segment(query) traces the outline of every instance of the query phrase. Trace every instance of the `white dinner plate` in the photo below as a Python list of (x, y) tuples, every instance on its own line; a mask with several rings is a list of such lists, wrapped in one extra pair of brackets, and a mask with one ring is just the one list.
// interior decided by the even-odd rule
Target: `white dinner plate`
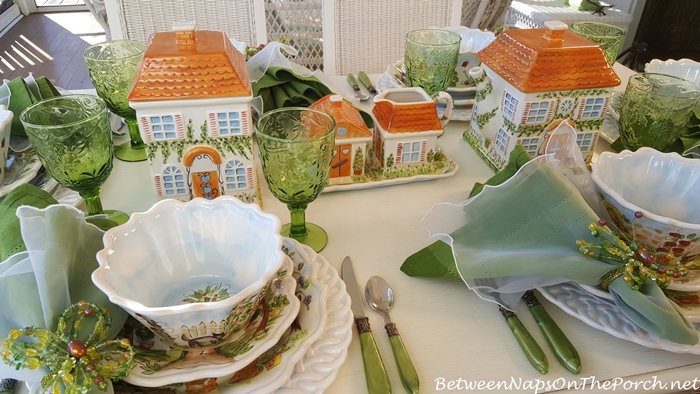
[(627, 318), (615, 304), (588, 292), (572, 281), (556, 285), (537, 289), (544, 297), (570, 315), (575, 317), (589, 325), (619, 338), (637, 343), (646, 347), (666, 350), (677, 353), (684, 353), (700, 355), (700, 344), (692, 345), (682, 345), (658, 337), (644, 330)]

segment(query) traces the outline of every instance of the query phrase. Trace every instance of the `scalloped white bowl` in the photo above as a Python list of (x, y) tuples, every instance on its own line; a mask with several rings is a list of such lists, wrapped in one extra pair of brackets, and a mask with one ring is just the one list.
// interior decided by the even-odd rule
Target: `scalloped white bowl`
[(700, 85), (700, 63), (686, 58), (677, 60), (672, 59), (664, 61), (655, 58), (645, 65), (645, 72), (660, 73), (678, 77)]
[[(649, 247), (659, 251), (670, 251), (683, 261), (689, 261), (700, 255), (700, 160), (684, 158), (675, 153), (664, 153), (645, 147), (633, 152), (626, 150), (619, 153), (603, 152), (593, 167), (592, 178), (596, 189), (615, 225), (631, 239), (635, 239)], [(642, 218), (634, 218), (637, 211), (642, 213)]]
[(157, 203), (145, 213), (133, 213), (128, 222), (107, 231), (103, 238), (104, 248), (97, 253), (99, 268), (92, 273), (92, 280), (99, 289), (106, 293), (111, 301), (124, 309), (172, 346), (185, 350), (222, 345), (233, 340), (250, 319), (285, 261), (285, 256), (281, 249), (280, 222), (276, 216), (263, 213), (257, 205), (244, 203), (234, 197), (222, 196), (212, 200), (197, 198), (187, 202), (164, 200)]

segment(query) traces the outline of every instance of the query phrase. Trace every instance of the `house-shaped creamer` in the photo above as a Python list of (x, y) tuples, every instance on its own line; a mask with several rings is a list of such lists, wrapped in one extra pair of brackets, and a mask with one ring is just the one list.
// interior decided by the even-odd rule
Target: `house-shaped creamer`
[(373, 134), (366, 125), (358, 109), (346, 101), (339, 95), (327, 95), (311, 105), (310, 108), (323, 111), (331, 115), (335, 120), (335, 143), (329, 181), (329, 185), (352, 183), (352, 176), (359, 176), (363, 175), (367, 158), (367, 149), (372, 143)]
[(170, 198), (186, 201), (196, 197), (211, 199), (225, 194), (235, 196), (246, 202), (257, 201), (258, 190), (252, 148), (251, 100), (252, 91), (243, 54), (237, 51), (223, 32), (195, 30), (194, 24), (181, 23), (174, 26), (174, 32), (159, 32), (151, 35), (141, 67), (128, 98), (131, 106), (136, 112), (140, 133), (145, 143), (154, 187), (159, 199)]
[(613, 87), (620, 85), (620, 80), (607, 62), (602, 49), (594, 43), (568, 30), (568, 26), (562, 22), (548, 21), (543, 29), (505, 30), (493, 42), (477, 54), (482, 63), (481, 67), (470, 69), (470, 75), (478, 83), (473, 113), (469, 128), (464, 137), (495, 171), (502, 169), (507, 162), (510, 153), (518, 143), (534, 157), (543, 152), (552, 130), (563, 121), (571, 122), (577, 130), (577, 142), (586, 160), (591, 159)]
[(375, 120), (374, 153), (384, 169), (396, 166), (422, 165), (427, 162), (435, 152), (437, 137), (443, 133), (443, 125), (438, 116), (435, 102), (420, 88), (405, 88), (401, 89), (389, 89), (382, 92), (373, 99), (375, 104), (372, 110)]

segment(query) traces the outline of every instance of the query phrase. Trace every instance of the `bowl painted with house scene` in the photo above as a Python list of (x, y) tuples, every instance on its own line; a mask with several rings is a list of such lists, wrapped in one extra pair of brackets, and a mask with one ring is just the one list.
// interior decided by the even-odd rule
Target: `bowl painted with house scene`
[(619, 153), (603, 152), (593, 167), (592, 177), (596, 190), (615, 226), (630, 240), (634, 240), (660, 252), (670, 252), (683, 262), (694, 260), (700, 253), (700, 182), (700, 160), (684, 158), (675, 153), (662, 153), (651, 148), (643, 147), (634, 152), (626, 150)]
[(128, 222), (107, 231), (103, 237), (104, 248), (97, 253), (99, 268), (93, 272), (92, 279), (96, 286), (108, 295), (110, 300), (127, 311), (172, 347), (183, 350), (217, 347), (234, 340), (251, 318), (260, 303), (264, 301), (268, 290), (286, 258), (281, 249), (280, 222), (276, 216), (263, 213), (257, 205), (244, 203), (234, 197), (222, 196), (212, 200), (197, 198), (187, 202), (164, 200), (157, 203), (145, 213), (134, 213)]

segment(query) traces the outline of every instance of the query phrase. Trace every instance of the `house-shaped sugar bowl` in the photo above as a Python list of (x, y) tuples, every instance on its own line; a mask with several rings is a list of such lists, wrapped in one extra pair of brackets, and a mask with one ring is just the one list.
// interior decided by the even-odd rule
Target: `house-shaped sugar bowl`
[(577, 132), (577, 142), (585, 159), (590, 161), (613, 88), (620, 84), (620, 80), (608, 63), (602, 50), (598, 45), (568, 30), (568, 26), (562, 22), (548, 21), (543, 29), (506, 30), (497, 36), (495, 40), (477, 54), (482, 63), (480, 67), (472, 68), (469, 72), (478, 84), (473, 113), (469, 128), (464, 134), (464, 138), (494, 170), (501, 170), (506, 164), (510, 153), (518, 143), (534, 157), (544, 151), (549, 136), (559, 123), (566, 121), (574, 125)]
[[(385, 172), (389, 171), (393, 167), (422, 166), (431, 161), (436, 151), (436, 145), (437, 137), (443, 133), (443, 126), (449, 119), (441, 121), (438, 116), (435, 102), (422, 88), (402, 88), (400, 89), (388, 89), (375, 96), (372, 112), (375, 120), (374, 152)], [(449, 97), (445, 92), (440, 93), (445, 96)], [(452, 107), (451, 98), (448, 107)]]
[(367, 147), (371, 147), (373, 134), (366, 125), (358, 109), (338, 95), (327, 95), (311, 105), (310, 108), (320, 110), (332, 115), (336, 122), (335, 135), (335, 144), (331, 166), (329, 185), (353, 183), (352, 176), (360, 176), (364, 174), (365, 167), (368, 156)]
[(243, 54), (237, 51), (224, 32), (195, 30), (194, 24), (180, 23), (175, 25), (172, 32), (159, 32), (151, 35), (142, 63), (128, 98), (131, 106), (136, 112), (140, 133), (145, 143), (153, 183), (159, 199), (171, 198), (186, 201), (196, 197), (211, 199), (223, 195), (233, 195), (246, 202), (258, 201), (258, 191), (252, 147), (252, 132), (251, 109), (252, 91)]

